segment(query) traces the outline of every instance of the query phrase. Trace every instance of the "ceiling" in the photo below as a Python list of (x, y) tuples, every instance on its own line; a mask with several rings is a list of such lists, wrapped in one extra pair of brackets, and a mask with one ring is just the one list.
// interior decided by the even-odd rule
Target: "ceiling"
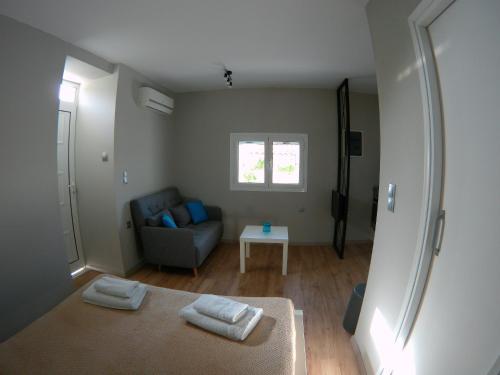
[(335, 88), (345, 76), (351, 78), (352, 91), (376, 92), (372, 47), (364, 7), (367, 0), (93, 0), (1, 0), (0, 13), (45, 31), (115, 63), (120, 62), (138, 71), (175, 92), (219, 89), (224, 88), (223, 69), (224, 65), (233, 71), (234, 88), (269, 87)]

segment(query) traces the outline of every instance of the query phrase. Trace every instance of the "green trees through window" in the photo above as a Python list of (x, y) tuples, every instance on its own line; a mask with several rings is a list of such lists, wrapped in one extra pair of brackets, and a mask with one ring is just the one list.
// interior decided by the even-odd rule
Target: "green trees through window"
[(244, 173), (243, 175), (244, 179), (245, 182), (249, 183), (256, 182), (257, 180), (256, 172), (259, 172), (264, 170), (264, 161), (263, 159), (259, 159), (256, 163), (254, 167), (250, 168), (250, 170), (249, 171)]

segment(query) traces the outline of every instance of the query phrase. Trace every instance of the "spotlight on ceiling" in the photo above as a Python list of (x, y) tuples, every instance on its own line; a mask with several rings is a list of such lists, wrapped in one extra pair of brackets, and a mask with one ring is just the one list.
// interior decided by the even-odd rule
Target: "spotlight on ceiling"
[(231, 88), (233, 84), (232, 83), (232, 71), (225, 68), (224, 71), (224, 77), (226, 81), (226, 86), (230, 87)]

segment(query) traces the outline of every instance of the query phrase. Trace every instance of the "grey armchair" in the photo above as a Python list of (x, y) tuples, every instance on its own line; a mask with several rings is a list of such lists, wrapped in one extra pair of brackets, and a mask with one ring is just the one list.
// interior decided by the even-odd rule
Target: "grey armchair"
[(161, 226), (147, 226), (148, 220), (164, 210), (182, 204), (184, 201), (175, 187), (171, 187), (162, 191), (131, 201), (131, 211), (135, 229), (139, 244), (143, 251), (145, 261), (154, 264), (187, 268), (192, 268), (195, 276), (197, 275), (197, 269), (216, 246), (222, 235), (222, 213), (220, 207), (210, 206), (205, 206), (209, 220), (196, 225), (192, 223), (183, 228), (168, 228)]

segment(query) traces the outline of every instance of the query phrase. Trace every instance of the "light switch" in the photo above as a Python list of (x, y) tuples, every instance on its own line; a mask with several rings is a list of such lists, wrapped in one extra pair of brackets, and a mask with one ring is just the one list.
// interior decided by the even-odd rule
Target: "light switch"
[(391, 182), (388, 186), (387, 203), (387, 208), (390, 212), (394, 212), (395, 203), (396, 185), (392, 183)]
[(122, 178), (123, 184), (128, 184), (128, 174), (127, 170), (124, 170), (123, 172), (123, 176)]

